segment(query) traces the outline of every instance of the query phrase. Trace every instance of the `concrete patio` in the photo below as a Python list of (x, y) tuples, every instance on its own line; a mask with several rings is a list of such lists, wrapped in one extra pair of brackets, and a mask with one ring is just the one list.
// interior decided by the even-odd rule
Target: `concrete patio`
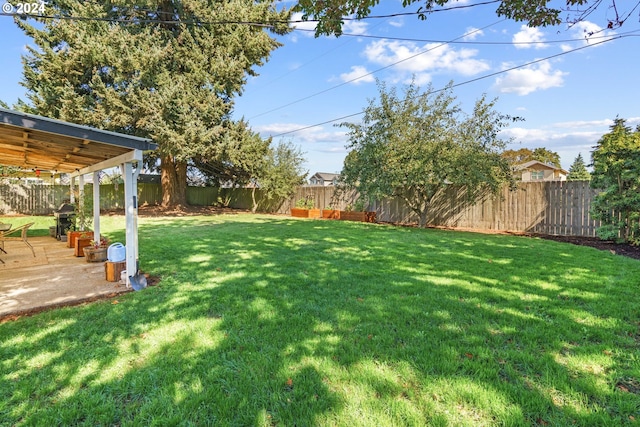
[(36, 257), (23, 242), (7, 242), (5, 247), (7, 254), (0, 253), (0, 257), (5, 263), (0, 263), (0, 320), (66, 305), (72, 305), (107, 297), (130, 291), (122, 284), (107, 281), (103, 262), (89, 263), (82, 257), (75, 257), (72, 249), (67, 247), (65, 242), (61, 242), (49, 237), (33, 237), (28, 239), (34, 248)]

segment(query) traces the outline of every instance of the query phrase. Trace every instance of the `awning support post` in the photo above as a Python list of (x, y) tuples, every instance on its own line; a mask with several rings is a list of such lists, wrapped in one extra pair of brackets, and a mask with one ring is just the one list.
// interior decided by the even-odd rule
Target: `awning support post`
[(139, 173), (139, 166), (134, 170), (132, 162), (125, 162), (121, 167), (124, 182), (125, 202), (126, 242), (126, 262), (127, 280), (126, 284), (129, 288), (131, 285), (129, 277), (134, 276), (138, 273), (138, 244), (137, 215), (138, 211), (137, 200), (137, 177)]
[(84, 175), (78, 175), (78, 211), (83, 214), (83, 218), (81, 218), (80, 231), (85, 231), (85, 224), (84, 220), (86, 219), (86, 215), (84, 193), (84, 188), (85, 184), (84, 179)]
[(100, 176), (100, 172), (96, 170), (93, 174), (93, 213), (94, 235), (93, 242), (100, 242), (100, 181), (99, 183)]

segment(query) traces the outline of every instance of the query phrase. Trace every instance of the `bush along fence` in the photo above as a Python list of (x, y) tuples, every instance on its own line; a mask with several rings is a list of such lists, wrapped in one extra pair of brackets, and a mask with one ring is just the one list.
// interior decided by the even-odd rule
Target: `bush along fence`
[[(600, 222), (590, 216), (591, 201), (598, 191), (590, 188), (587, 181), (560, 182), (546, 182), (520, 183), (515, 191), (505, 187), (497, 196), (487, 195), (470, 204), (460, 189), (452, 186), (438, 196), (430, 211), (428, 225), (561, 235), (594, 236)], [(69, 195), (69, 187), (54, 185), (12, 185), (0, 185), (0, 214), (21, 214), (50, 215)], [(347, 210), (356, 203), (358, 196), (356, 192), (345, 192), (338, 200), (334, 197), (335, 187), (303, 186), (298, 188), (293, 196), (277, 206), (266, 206), (267, 210), (287, 215), (299, 199), (310, 200), (315, 208), (325, 209)], [(248, 210), (252, 207), (251, 189), (203, 187), (187, 187), (187, 200), (189, 204), (203, 206), (213, 205)], [(376, 212), (377, 221), (397, 223), (417, 223), (417, 216), (399, 199), (375, 201), (364, 209)], [(123, 208), (124, 186), (101, 185), (101, 209), (105, 210)], [(161, 188), (159, 184), (138, 183), (138, 199), (140, 205), (161, 203)], [(85, 194), (91, 194), (90, 184), (86, 185)], [(258, 201), (262, 196), (257, 189)]]

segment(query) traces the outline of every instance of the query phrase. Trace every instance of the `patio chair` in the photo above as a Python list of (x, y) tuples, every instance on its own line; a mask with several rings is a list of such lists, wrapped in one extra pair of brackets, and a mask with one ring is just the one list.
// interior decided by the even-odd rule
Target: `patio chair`
[(27, 233), (28, 229), (34, 224), (33, 222), (8, 230), (10, 231), (0, 232), (0, 248), (4, 249), (4, 243), (7, 241), (21, 241), (25, 243), (31, 250), (34, 257), (36, 256), (33, 246), (28, 242)]

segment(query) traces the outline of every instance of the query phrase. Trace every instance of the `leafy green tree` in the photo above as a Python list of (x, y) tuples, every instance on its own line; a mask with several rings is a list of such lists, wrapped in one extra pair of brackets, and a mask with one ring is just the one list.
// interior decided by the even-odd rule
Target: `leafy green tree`
[(560, 158), (559, 154), (543, 147), (540, 147), (533, 150), (533, 151), (527, 148), (523, 148), (516, 150), (511, 150), (513, 149), (503, 151), (502, 157), (509, 161), (509, 164), (516, 165), (528, 162), (534, 160), (547, 164), (553, 165), (559, 168), (561, 167)]
[(592, 154), (593, 171), (591, 175), (591, 187), (602, 190), (592, 203), (592, 210), (594, 217), (601, 220), (603, 224), (597, 231), (598, 235), (604, 240), (620, 240), (634, 244), (640, 244), (640, 125), (633, 131), (627, 126), (624, 119), (617, 118), (611, 128), (610, 132), (602, 136)]
[[(277, 207), (286, 199), (295, 193), (296, 188), (305, 183), (308, 172), (303, 170), (303, 164), (305, 160), (303, 153), (290, 142), (281, 142), (274, 147), (270, 147), (260, 169), (256, 171), (254, 178), (257, 185), (253, 187), (252, 196), (253, 205), (252, 212), (256, 212), (260, 204), (278, 208)], [(256, 196), (256, 187), (260, 188), (262, 195), (259, 201)]]
[(126, 1), (70, 0), (47, 2), (48, 15), (61, 16), (69, 19), (35, 18), (36, 24), (16, 18), (16, 22), (33, 41), (36, 46), (28, 46), (29, 53), (23, 58), (24, 68), (23, 84), (27, 89), (30, 112), (68, 121), (150, 138), (159, 145), (158, 158), (149, 160), (154, 166), (160, 161), (164, 205), (186, 204), (187, 164), (191, 158), (207, 153), (209, 147), (219, 143), (231, 127), (228, 123), (233, 106), (232, 98), (240, 93), (248, 75), (256, 75), (254, 67), (264, 64), (272, 50), (280, 46), (261, 26), (241, 24), (245, 22), (276, 23), (270, 28), (274, 33), (283, 34), (290, 30), (287, 23), (290, 11), (283, 9), (278, 11), (272, 1), (266, 1), (142, 0)]
[(532, 160), (536, 160), (546, 164), (549, 164), (559, 168), (561, 167), (560, 157), (558, 153), (547, 149), (543, 147), (540, 147), (533, 150)]
[[(616, 28), (621, 26), (632, 14), (640, 2), (627, 4), (628, 9), (623, 9), (621, 4), (615, 0), (565, 0), (566, 8), (562, 9), (548, 6), (551, 0), (502, 0), (491, 2), (499, 4), (496, 10), (496, 15), (517, 21), (528, 21), (529, 25), (533, 27), (556, 25), (566, 22), (573, 24), (583, 20), (590, 15), (599, 7), (606, 8), (608, 4), (611, 11), (605, 26), (609, 28)], [(333, 34), (340, 36), (345, 17), (353, 16), (357, 19), (365, 18), (370, 15), (372, 7), (378, 4), (380, 0), (299, 0), (295, 10), (303, 13), (303, 19), (310, 19), (317, 20), (316, 36)], [(403, 7), (408, 7), (416, 3), (421, 4), (417, 10), (418, 18), (425, 20), (429, 14), (440, 7), (444, 9), (468, 8), (475, 5), (463, 5), (451, 0), (402, 0)], [(479, 2), (476, 6), (485, 5), (487, 2)]]
[(497, 137), (499, 131), (507, 125), (511, 118), (494, 111), (495, 101), (487, 101), (484, 96), (477, 101), (472, 114), (466, 115), (461, 112), (452, 91), (452, 84), (436, 94), (430, 86), (424, 93), (413, 83), (405, 88), (404, 97), (398, 96), (395, 89), (388, 89), (383, 83), (379, 83), (380, 100), (371, 100), (361, 123), (342, 123), (349, 128), (349, 152), (345, 160), (341, 177), (347, 187), (357, 189), (365, 200), (401, 197), (418, 216), (420, 226), (425, 227), (433, 198), (450, 183), (465, 187), (470, 198), (474, 198), (479, 190), (490, 189), (496, 191), (506, 182), (512, 180), (508, 162), (499, 155), (507, 143)]
[(224, 124), (227, 128), (215, 144), (209, 145), (203, 153), (193, 158), (192, 164), (205, 178), (206, 185), (218, 187), (223, 184), (231, 184), (235, 186), (243, 186), (249, 184), (263, 164), (269, 152), (271, 139), (263, 140), (258, 133), (252, 131), (244, 120), (235, 122), (227, 121)]
[(570, 167), (569, 172), (567, 176), (567, 181), (591, 180), (591, 175), (587, 169), (581, 153), (579, 153)]
[(516, 165), (520, 164), (525, 163), (533, 159), (533, 153), (530, 149), (526, 148), (521, 148), (517, 150), (510, 149), (503, 151), (500, 155), (505, 159), (512, 165)]

